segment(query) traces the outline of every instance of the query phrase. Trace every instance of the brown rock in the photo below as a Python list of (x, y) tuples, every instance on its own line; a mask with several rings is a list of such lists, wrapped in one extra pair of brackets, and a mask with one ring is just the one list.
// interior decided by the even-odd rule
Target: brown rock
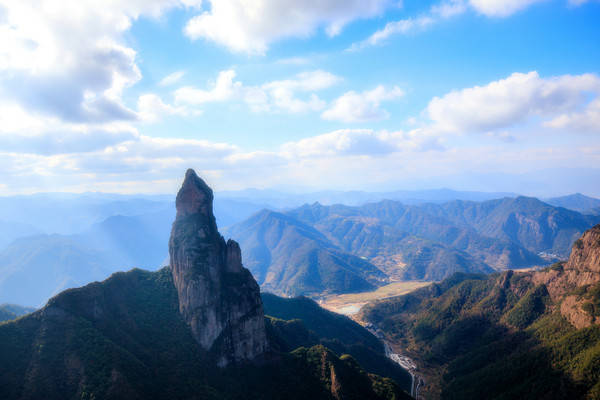
[(560, 268), (550, 269), (534, 273), (531, 280), (536, 284), (545, 284), (552, 299), (556, 303), (560, 303), (560, 312), (566, 318), (577, 328), (589, 326), (597, 321), (582, 309), (582, 304), (587, 300), (583, 297), (571, 295), (574, 290), (584, 286), (600, 283), (600, 224), (586, 231), (574, 244), (569, 260)]
[(218, 231), (212, 209), (213, 195), (212, 190), (191, 169), (186, 172), (185, 179), (176, 199), (177, 216), (173, 225), (169, 245), (170, 261), (174, 282), (178, 292), (180, 312), (188, 323), (197, 342), (205, 349), (215, 353), (220, 367), (230, 363), (251, 360), (264, 354), (268, 348), (265, 330), (263, 309), (258, 285), (248, 270), (242, 266), (240, 247), (235, 241), (230, 240), (226, 243)]

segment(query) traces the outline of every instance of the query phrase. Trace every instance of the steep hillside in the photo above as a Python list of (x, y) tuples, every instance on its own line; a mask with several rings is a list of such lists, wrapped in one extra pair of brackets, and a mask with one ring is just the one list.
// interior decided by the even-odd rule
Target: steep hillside
[(310, 347), (318, 344), (323, 345), (338, 354), (349, 354), (367, 371), (394, 379), (404, 390), (410, 391), (411, 379), (410, 375), (403, 369), (386, 357), (383, 344), (370, 332), (349, 318), (329, 311), (322, 308), (313, 301), (305, 297), (289, 298), (283, 298), (267, 293), (263, 293), (262, 298), (269, 329), (273, 331), (277, 339), (273, 341), (280, 350), (290, 351), (301, 346)]
[(245, 221), (228, 229), (227, 234), (239, 242), (243, 253), (244, 263), (253, 273), (263, 290), (290, 295), (304, 294), (353, 292), (368, 290), (384, 282), (386, 278), (383, 272), (368, 262), (341, 250), (334, 245), (322, 234), (313, 228), (291, 217), (280, 213), (264, 210)]
[(600, 311), (600, 225), (589, 230), (574, 245), (569, 261), (565, 264), (557, 264), (539, 272), (514, 273), (510, 271), (489, 276), (456, 275), (449, 279), (406, 295), (378, 302), (362, 309), (360, 318), (381, 329), (392, 343), (415, 360), (428, 385), (424, 388), (427, 398), (459, 399), (480, 398), (498, 399), (519, 398), (544, 398), (548, 399), (577, 398), (598, 398), (600, 394)]
[[(273, 399), (355, 399), (397, 399), (408, 398), (393, 381), (368, 374), (349, 356), (338, 357), (328, 349), (318, 346), (277, 353), (271, 361), (257, 365), (242, 364), (221, 369), (215, 367), (216, 355), (203, 350), (194, 339), (191, 331), (179, 312), (178, 299), (169, 267), (156, 272), (135, 270), (125, 273), (117, 273), (104, 282), (66, 291), (55, 297), (42, 309), (18, 320), (0, 324), (0, 398), (7, 399), (121, 398), (160, 399), (239, 399), (250, 398)], [(302, 334), (302, 328), (289, 327), (286, 331), (271, 332), (271, 340), (285, 344)], [(327, 319), (320, 319), (322, 329), (334, 331)], [(284, 312), (296, 321), (298, 317), (293, 310)], [(342, 337), (338, 342), (343, 346), (353, 345)]]

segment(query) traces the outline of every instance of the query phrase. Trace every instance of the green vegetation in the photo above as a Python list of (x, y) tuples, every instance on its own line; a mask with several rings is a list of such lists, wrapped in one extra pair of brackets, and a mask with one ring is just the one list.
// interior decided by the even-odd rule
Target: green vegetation
[(593, 317), (600, 317), (600, 284), (593, 285), (588, 285), (580, 287), (574, 293), (581, 299), (587, 300), (582, 305), (582, 309), (586, 312)]
[[(321, 233), (314, 228), (292, 217), (273, 211), (263, 210), (245, 221), (229, 228), (226, 233), (239, 242), (243, 252), (244, 265), (251, 271), (263, 289), (281, 294), (294, 296), (310, 294), (358, 292), (372, 290), (383, 282), (386, 275), (369, 262), (351, 254), (346, 253), (334, 245)], [(265, 280), (269, 274), (269, 281)]]
[[(354, 350), (358, 341), (364, 341), (367, 354), (380, 355), (370, 347), (368, 331), (355, 329), (347, 336), (326, 338), (305, 327), (318, 320), (324, 331), (333, 334), (344, 325), (339, 321), (331, 321), (323, 315), (305, 325), (303, 321), (289, 312), (290, 320), (267, 318), (267, 328), (275, 350), (258, 364), (233, 366), (223, 369), (216, 368), (214, 356), (200, 349), (179, 313), (177, 296), (169, 268), (153, 273), (140, 270), (114, 274), (106, 281), (66, 291), (55, 297), (43, 309), (16, 320), (0, 324), (0, 399), (117, 399), (121, 398), (160, 399), (314, 399), (355, 398), (353, 392), (367, 399), (401, 399), (406, 397), (398, 385), (389, 379), (372, 375), (370, 367), (357, 365)], [(346, 353), (329, 350), (319, 344), (325, 341), (336, 344), (355, 357), (335, 355)], [(324, 356), (326, 364), (314, 362)]]
[(411, 378), (408, 373), (386, 357), (382, 343), (375, 336), (358, 324), (347, 317), (331, 312), (320, 307), (312, 300), (304, 297), (294, 298), (283, 298), (263, 292), (262, 296), (265, 313), (270, 316), (267, 320), (267, 329), (269, 333), (274, 333), (275, 339), (270, 340), (278, 344), (280, 351), (291, 351), (301, 346), (308, 347), (316, 345), (323, 345), (337, 354), (341, 355), (346, 354), (351, 355), (367, 372), (392, 378), (405, 390), (410, 391)]
[[(509, 273), (491, 275), (486, 279), (463, 276), (455, 276), (448, 280), (397, 298), (388, 299), (364, 308), (361, 317), (380, 326), (392, 340), (402, 344), (428, 369), (438, 373), (442, 380), (436, 385), (443, 399), (469, 399), (478, 398), (495, 399), (536, 398), (553, 399), (598, 398), (600, 377), (600, 327), (596, 326), (576, 330), (558, 312), (553, 312), (545, 285), (533, 286), (524, 275)], [(583, 295), (592, 302), (597, 292), (588, 287)]]

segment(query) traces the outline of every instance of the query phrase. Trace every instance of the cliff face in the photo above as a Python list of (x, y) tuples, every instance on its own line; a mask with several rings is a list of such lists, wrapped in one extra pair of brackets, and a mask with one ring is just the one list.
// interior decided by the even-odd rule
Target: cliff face
[(186, 172), (185, 180), (176, 198), (177, 216), (172, 228), (169, 244), (170, 262), (174, 283), (178, 293), (180, 312), (189, 325), (196, 340), (203, 348), (215, 353), (218, 357), (220, 367), (230, 363), (253, 359), (265, 353), (268, 347), (265, 330), (263, 309), (258, 285), (249, 271), (242, 266), (240, 248), (235, 241), (230, 240), (226, 243), (218, 231), (212, 209), (213, 199), (212, 190), (191, 169)]
[(542, 284), (546, 286), (550, 295), (555, 303), (559, 305), (560, 312), (566, 318), (577, 328), (581, 328), (600, 323), (600, 319), (592, 312), (586, 311), (586, 304), (593, 300), (595, 288), (600, 285), (600, 225), (597, 225), (584, 233), (573, 245), (569, 259), (565, 264), (532, 274), (532, 281), (536, 284)]
[(571, 255), (568, 262), (565, 266), (565, 270), (577, 270), (581, 274), (585, 274), (586, 275), (584, 279), (591, 279), (593, 284), (598, 281), (600, 277), (600, 225), (597, 225), (584, 233), (581, 238), (577, 240), (573, 246)]

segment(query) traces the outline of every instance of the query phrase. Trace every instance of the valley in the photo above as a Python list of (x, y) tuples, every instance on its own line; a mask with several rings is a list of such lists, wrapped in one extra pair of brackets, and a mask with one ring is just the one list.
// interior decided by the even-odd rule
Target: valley
[[(195, 342), (201, 346), (194, 358), (226, 368), (257, 359), (272, 359), (282, 369), (276, 377), (282, 386), (301, 368), (313, 373), (318, 358), (330, 366), (333, 375), (313, 381), (307, 374), (297, 386), (298, 393), (331, 391), (334, 380), (345, 381), (335, 391), (362, 392), (369, 398), (415, 398), (419, 399), (464, 398), (481, 395), (480, 379), (495, 387), (492, 371), (533, 351), (534, 357), (524, 359), (524, 368), (535, 367), (562, 383), (553, 389), (562, 395), (595, 391), (591, 386), (597, 318), (597, 227), (583, 233), (598, 217), (551, 206), (536, 199), (518, 197), (478, 202), (455, 201), (449, 203), (408, 205), (389, 200), (357, 206), (311, 204), (284, 211), (261, 210), (223, 229), (232, 239), (225, 241), (217, 229), (212, 192), (194, 172), (189, 170), (177, 198), (175, 223), (170, 224), (175, 212), (166, 210), (135, 216), (113, 216), (79, 233), (29, 236), (12, 241), (5, 252), (3, 299), (28, 305), (34, 292), (41, 303), (50, 289), (60, 293), (39, 310), (11, 305), (1, 307), (0, 338), (21, 348), (5, 347), (0, 362), (24, 373), (30, 368), (17, 362), (15, 357), (30, 357), (32, 341), (47, 341), (35, 333), (41, 324), (51, 329), (45, 360), (54, 360), (58, 352), (75, 350), (69, 356), (101, 376), (105, 373), (86, 363), (97, 358), (101, 347), (115, 354), (118, 370), (131, 391), (148, 396), (137, 377), (152, 373), (158, 364), (147, 370), (132, 366), (139, 361), (146, 365), (153, 356), (147, 346), (132, 338), (117, 340), (115, 335), (128, 331), (174, 338), (182, 343), (176, 362), (189, 363), (183, 354)], [(565, 351), (558, 343), (584, 334), (592, 340), (575, 355), (580, 361), (554, 369), (552, 351)], [(220, 395), (239, 390), (202, 368), (195, 375), (167, 376), (170, 383), (201, 379)], [(538, 254), (566, 254), (565, 243), (580, 234), (568, 260), (549, 265)], [(10, 288), (29, 287), (17, 280), (34, 274), (37, 264), (46, 265), (44, 280), (28, 280), (33, 289), (11, 293)], [(96, 341), (115, 341), (126, 350), (70, 343), (87, 334)], [(59, 394), (59, 387), (43, 384), (41, 374), (27, 390)], [(140, 270), (112, 273), (124, 266), (156, 266), (170, 264), (153, 272)], [(88, 390), (110, 397), (113, 389), (88, 384)], [(165, 317), (176, 331), (163, 331), (156, 323)], [(146, 302), (161, 312), (161, 316), (139, 310)], [(497, 360), (490, 355), (507, 348), (512, 349)], [(30, 359), (41, 372), (49, 368), (46, 364)], [(272, 367), (256, 371), (261, 382)], [(86, 284), (86, 279), (99, 281), (77, 289), (63, 289)], [(483, 364), (479, 357), (491, 357), (493, 364)], [(7, 379), (19, 379), (6, 368)], [(501, 386), (517, 376), (507, 374)], [(489, 372), (476, 378), (479, 367)], [(63, 371), (61, 381), (75, 372)], [(76, 373), (91, 380), (83, 369)], [(244, 215), (221, 209), (226, 215)], [(3, 393), (13, 399), (16, 391)], [(545, 388), (534, 393), (547, 395)], [(118, 293), (126, 287), (130, 294)], [(58, 339), (65, 334), (74, 339)]]
[(325, 296), (316, 300), (320, 306), (331, 311), (345, 315), (352, 316), (358, 313), (361, 307), (369, 303), (374, 301), (397, 296), (409, 293), (419, 288), (430, 285), (433, 282), (421, 281), (406, 281), (402, 282), (395, 282), (382, 286), (371, 292), (349, 293), (345, 294)]

